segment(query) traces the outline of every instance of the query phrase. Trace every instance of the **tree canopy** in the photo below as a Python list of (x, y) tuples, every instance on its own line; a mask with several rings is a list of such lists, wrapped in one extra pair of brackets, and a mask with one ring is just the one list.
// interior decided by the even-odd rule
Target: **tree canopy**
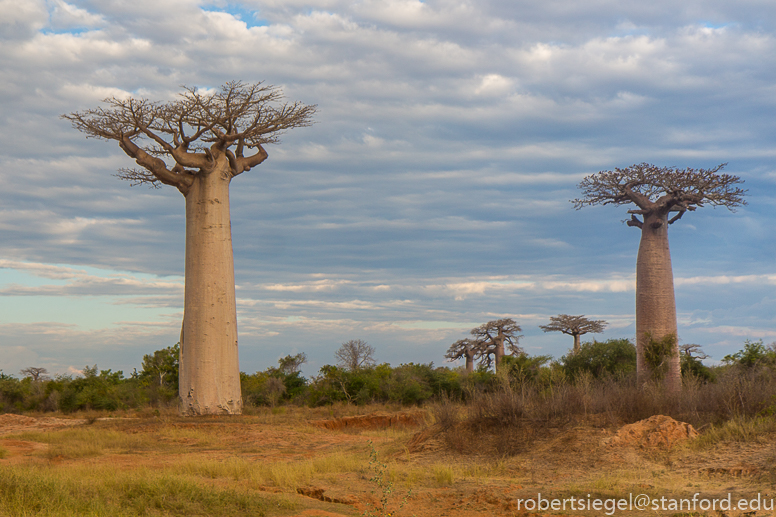
[(88, 137), (117, 141), (121, 147), (143, 169), (120, 169), (118, 176), (135, 184), (146, 183), (156, 187), (161, 183), (174, 186), (185, 195), (198, 171), (212, 168), (216, 154), (223, 153), (228, 158), (232, 176), (242, 173), (261, 163), (268, 156), (262, 145), (278, 142), (281, 134), (289, 128), (309, 126), (317, 106), (299, 103), (282, 103), (283, 96), (279, 88), (261, 83), (247, 84), (233, 80), (214, 90), (200, 90), (194, 87), (185, 87), (179, 99), (168, 102), (156, 102), (145, 99), (111, 97), (103, 100), (108, 106), (62, 115)]
[(602, 172), (585, 177), (579, 185), (584, 196), (572, 201), (577, 209), (590, 205), (625, 204), (634, 204), (639, 208), (627, 211), (632, 216), (627, 225), (641, 228), (644, 223), (635, 216), (653, 214), (666, 215), (670, 212), (678, 212), (667, 222), (671, 224), (681, 218), (686, 211), (692, 211), (707, 204), (714, 206), (723, 206), (729, 209), (746, 204), (743, 197), (747, 191), (736, 186), (744, 182), (737, 176), (719, 173), (727, 164), (722, 164), (709, 169), (662, 167), (644, 163)]
[(550, 324), (538, 326), (545, 332), (557, 331), (565, 334), (574, 336), (583, 335), (587, 333), (602, 333), (606, 327), (607, 322), (603, 320), (590, 320), (583, 315), (578, 316), (574, 316), (563, 314), (550, 317)]

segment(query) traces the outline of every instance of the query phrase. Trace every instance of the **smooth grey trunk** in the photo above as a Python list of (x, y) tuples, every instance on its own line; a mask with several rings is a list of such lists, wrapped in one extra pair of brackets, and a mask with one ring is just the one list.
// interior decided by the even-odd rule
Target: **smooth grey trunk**
[(573, 346), (573, 354), (578, 354), (581, 348), (581, 341), (580, 334), (573, 334), (574, 343)]
[(181, 338), (179, 390), (180, 410), (183, 415), (238, 414), (242, 412), (239, 365), (233, 254), (231, 234), (229, 195), (229, 187), (232, 175), (226, 157), (221, 155), (211, 171), (197, 174), (186, 195), (186, 245), (184, 318)]
[[(668, 227), (667, 217), (656, 214), (650, 214), (644, 219), (637, 261), (636, 316), (637, 374), (639, 384), (644, 383), (651, 379), (653, 373), (644, 358), (644, 348), (648, 341), (648, 334), (655, 340), (659, 340), (670, 334), (677, 336), (676, 308), (670, 251), (667, 231)], [(678, 343), (674, 342), (674, 356), (667, 358), (668, 366), (665, 376), (665, 385), (668, 390), (675, 391), (681, 389), (681, 374), (678, 350)]]

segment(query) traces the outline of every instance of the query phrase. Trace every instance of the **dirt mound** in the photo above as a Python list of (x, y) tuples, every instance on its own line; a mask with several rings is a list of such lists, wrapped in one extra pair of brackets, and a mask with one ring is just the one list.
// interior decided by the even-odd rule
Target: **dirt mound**
[(659, 447), (668, 448), (685, 441), (696, 437), (700, 434), (689, 424), (677, 421), (670, 417), (662, 415), (656, 415), (647, 419), (623, 426), (607, 443), (611, 446), (625, 446), (645, 448), (652, 448)]
[(395, 427), (415, 427), (425, 424), (425, 413), (421, 412), (415, 412), (409, 413), (403, 412), (394, 414), (382, 413), (376, 413), (365, 415), (344, 417), (336, 419), (326, 420), (320, 420), (309, 422), (314, 426), (326, 429), (334, 430), (351, 429), (373, 429)]

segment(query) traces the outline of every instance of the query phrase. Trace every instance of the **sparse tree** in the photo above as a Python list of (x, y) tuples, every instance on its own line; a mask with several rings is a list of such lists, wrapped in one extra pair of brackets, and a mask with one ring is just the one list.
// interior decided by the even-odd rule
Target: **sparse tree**
[(590, 205), (616, 205), (635, 204), (636, 208), (627, 211), (631, 216), (626, 225), (642, 230), (637, 260), (636, 319), (637, 374), (640, 382), (645, 382), (654, 376), (644, 354), (651, 342), (661, 342), (669, 335), (673, 341), (673, 348), (664, 378), (665, 385), (670, 390), (678, 390), (681, 386), (681, 378), (677, 330), (676, 308), (667, 227), (676, 222), (687, 212), (706, 205), (723, 206), (731, 210), (746, 203), (743, 198), (746, 191), (738, 187), (743, 181), (737, 176), (718, 173), (726, 164), (707, 169), (659, 167), (643, 163), (625, 168), (601, 172), (585, 177), (579, 185), (584, 196), (573, 201), (577, 209)]
[(89, 137), (116, 141), (122, 150), (139, 164), (140, 169), (121, 169), (118, 176), (135, 184), (148, 184), (155, 187), (165, 184), (176, 188), (185, 196), (186, 240), (184, 317), (182, 326), (179, 393), (181, 413), (185, 415), (221, 414), (239, 414), (242, 410), (238, 356), (234, 272), (229, 201), (229, 184), (234, 177), (257, 166), (268, 157), (263, 145), (277, 142), (284, 130), (310, 125), (316, 107), (295, 103), (283, 103), (280, 89), (258, 83), (229, 82), (217, 89), (203, 92), (195, 88), (186, 88), (177, 100), (162, 103), (136, 98), (109, 98), (104, 101), (108, 106), (62, 115)]
[(465, 368), (467, 373), (473, 373), (474, 362), (478, 355), (480, 349), (480, 345), (477, 341), (467, 338), (465, 339), (459, 340), (452, 344), (444, 356), (446, 358), (452, 361), (465, 358)]
[(305, 353), (301, 353), (294, 355), (288, 355), (278, 360), (279, 365), (278, 370), (284, 374), (289, 375), (299, 372), (303, 364), (307, 363), (307, 358)]
[(334, 353), (339, 365), (348, 370), (352, 371), (364, 367), (376, 364), (374, 358), (375, 349), (364, 341), (360, 339), (347, 341)]
[(46, 380), (48, 372), (46, 368), (40, 367), (29, 367), (24, 369), (20, 370), (20, 374), (26, 377), (30, 377), (34, 383), (35, 382)]
[(580, 348), (580, 336), (589, 333), (599, 333), (603, 332), (608, 323), (603, 320), (590, 320), (583, 315), (575, 316), (562, 314), (550, 317), (550, 324), (538, 326), (545, 332), (551, 332), (555, 331), (572, 336), (574, 340), (573, 347), (573, 353), (579, 352)]
[(505, 350), (508, 349), (512, 355), (519, 355), (524, 353), (518, 342), (522, 335), (517, 334), (521, 331), (521, 327), (511, 318), (505, 318), (488, 322), (474, 329), (470, 332), (474, 339), (478, 344), (478, 355), (488, 368), (494, 362), (491, 356), (495, 358), (495, 367), (497, 371), (499, 367), (501, 360), (505, 355)]

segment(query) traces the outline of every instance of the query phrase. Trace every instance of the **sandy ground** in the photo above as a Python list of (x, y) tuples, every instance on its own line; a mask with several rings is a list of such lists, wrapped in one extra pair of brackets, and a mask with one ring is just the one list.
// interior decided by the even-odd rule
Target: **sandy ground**
[[(151, 418), (98, 420), (0, 415), (0, 445), (9, 452), (3, 462), (43, 461), (39, 452), (48, 445), (8, 436), (29, 431), (55, 432), (73, 426), (87, 425), (110, 426), (127, 433), (158, 433), (161, 428), (178, 430), (177, 446), (191, 446), (191, 453), (203, 458), (224, 458), (227, 450), (249, 461), (295, 461), (339, 451), (363, 451), (366, 465), (370, 439), (389, 456), (380, 458), (398, 472), (426, 472), (424, 479), (413, 481), (397, 479), (391, 499), (392, 511), (406, 498), (406, 504), (396, 515), (427, 517), (511, 516), (520, 515), (606, 515), (605, 511), (571, 511), (527, 512), (521, 500), (542, 498), (623, 498), (644, 493), (651, 497), (688, 498), (697, 493), (706, 498), (749, 497), (776, 498), (776, 440), (742, 444), (731, 443), (700, 450), (679, 442), (645, 447), (643, 437), (630, 442), (617, 430), (584, 425), (563, 429), (542, 429), (525, 448), (515, 447), (511, 455), (498, 456), (484, 438), (481, 447), (468, 447), (467, 453), (455, 452), (456, 445), (447, 432), (426, 423), (426, 418), (404, 413), (400, 415), (365, 415), (361, 426), (353, 417), (344, 424), (310, 421), (306, 423), (252, 422), (248, 416), (234, 419), (176, 419), (165, 421)], [(366, 470), (324, 477), (290, 495), (301, 503), (300, 517), (328, 517), (360, 515), (379, 503), (379, 493)], [(93, 458), (67, 461), (108, 461), (126, 468), (161, 465), (169, 461), (161, 451), (139, 454), (106, 454)], [(638, 511), (625, 509), (613, 515), (776, 515), (773, 511), (726, 511), (720, 512)], [(189, 428), (213, 437), (213, 444), (186, 443), (185, 432)], [(448, 465), (454, 475), (434, 482), (433, 470)], [(257, 487), (267, 492), (279, 492), (275, 486)]]

